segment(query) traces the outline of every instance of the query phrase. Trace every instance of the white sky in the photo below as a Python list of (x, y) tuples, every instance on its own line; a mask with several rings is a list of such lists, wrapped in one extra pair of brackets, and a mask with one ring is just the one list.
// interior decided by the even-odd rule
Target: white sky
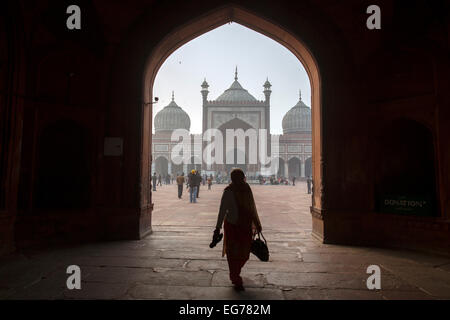
[(210, 87), (208, 100), (214, 100), (227, 89), (231, 86), (234, 80), (235, 67), (238, 67), (238, 80), (243, 87), (258, 100), (264, 100), (263, 85), (267, 77), (272, 84), (271, 107), (271, 134), (282, 134), (282, 117), (299, 101), (299, 90), (302, 90), (302, 99), (306, 105), (311, 106), (311, 92), (309, 79), (303, 66), (297, 58), (287, 49), (272, 39), (236, 23), (231, 23), (212, 30), (189, 42), (174, 52), (164, 63), (156, 76), (153, 95), (161, 99), (154, 106), (153, 116), (171, 102), (172, 91), (175, 91), (175, 102), (189, 114), (191, 121), (191, 133), (202, 133), (202, 107), (201, 84), (205, 77)]

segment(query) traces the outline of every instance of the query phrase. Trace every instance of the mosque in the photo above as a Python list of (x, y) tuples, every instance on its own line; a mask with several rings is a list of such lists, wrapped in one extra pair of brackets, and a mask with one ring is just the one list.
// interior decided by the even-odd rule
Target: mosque
[[(227, 129), (242, 129), (246, 131), (250, 129), (266, 129), (270, 134), (270, 110), (271, 84), (268, 79), (263, 85), (264, 100), (258, 100), (241, 85), (238, 80), (238, 73), (236, 68), (234, 80), (230, 87), (214, 100), (208, 100), (209, 85), (205, 79), (201, 86), (201, 92), (203, 100), (202, 134), (192, 134), (191, 163), (176, 164), (171, 157), (172, 148), (179, 142), (171, 142), (172, 132), (177, 129), (185, 129), (189, 131), (191, 123), (189, 115), (176, 103), (173, 93), (171, 103), (156, 114), (154, 121), (155, 132), (152, 137), (153, 143), (152, 155), (153, 159), (151, 172), (163, 175), (176, 175), (182, 172), (186, 173), (194, 169), (206, 174), (217, 174), (226, 175), (234, 167), (240, 167), (246, 172), (247, 176), (254, 177), (263, 174), (260, 163), (249, 162), (249, 141), (246, 142), (245, 150), (235, 148), (232, 155), (226, 154), (224, 141), (224, 159), (228, 157), (234, 160), (225, 164), (217, 164), (207, 165), (202, 158), (202, 152), (206, 144), (202, 140), (203, 134), (209, 129), (219, 129), (225, 139)], [(277, 176), (289, 178), (304, 178), (312, 175), (312, 163), (311, 158), (312, 152), (311, 109), (304, 103), (300, 92), (299, 99), (296, 105), (287, 112), (282, 120), (283, 134), (279, 136), (278, 164)], [(239, 152), (243, 153), (244, 162), (238, 160)]]

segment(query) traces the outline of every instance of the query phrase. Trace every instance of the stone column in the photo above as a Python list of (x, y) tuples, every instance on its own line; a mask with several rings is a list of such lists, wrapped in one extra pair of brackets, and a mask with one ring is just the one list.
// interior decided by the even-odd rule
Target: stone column
[(171, 175), (172, 173), (172, 164), (170, 160), (168, 163), (168, 174)]
[(304, 178), (305, 178), (305, 161), (301, 160), (300, 162), (301, 170), (301, 177)]
[(287, 178), (289, 178), (289, 161), (285, 161), (284, 166), (285, 167), (284, 170), (284, 176)]

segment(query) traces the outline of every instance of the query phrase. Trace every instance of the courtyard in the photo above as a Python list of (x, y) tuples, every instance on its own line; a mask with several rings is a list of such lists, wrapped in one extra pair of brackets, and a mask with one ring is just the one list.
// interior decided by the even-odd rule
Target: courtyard
[[(253, 254), (244, 268), (242, 274), (246, 291), (239, 293), (234, 291), (228, 277), (227, 259), (221, 257), (222, 243), (210, 250), (209, 246), (216, 221), (221, 195), (225, 185), (213, 185), (211, 191), (202, 185), (198, 203), (189, 204), (189, 196), (185, 187), (182, 200), (177, 198), (177, 188), (176, 184), (159, 186), (153, 194), (153, 234), (139, 241), (120, 241), (23, 252), (0, 258), (0, 299), (221, 299), (278, 299), (450, 299), (450, 258), (402, 250), (328, 245), (322, 244), (311, 236), (311, 217), (310, 213), (311, 197), (306, 191), (306, 183), (298, 182), (296, 186), (252, 185), (255, 200), (270, 251), (270, 262), (260, 262)], [(81, 290), (67, 290), (66, 285), (68, 265), (78, 265), (81, 269)], [(367, 267), (371, 265), (378, 265), (381, 270), (381, 290), (368, 290), (366, 283), (368, 276)]]

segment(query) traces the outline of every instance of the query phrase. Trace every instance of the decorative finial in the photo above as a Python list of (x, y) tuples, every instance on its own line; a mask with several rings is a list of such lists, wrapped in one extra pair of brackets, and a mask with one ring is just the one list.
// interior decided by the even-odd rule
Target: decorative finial
[(235, 76), (235, 81), (239, 80), (238, 79), (238, 70), (236, 65)]
[(299, 92), (299, 101), (302, 101), (302, 94), (300, 89)]
[(172, 91), (172, 102), (174, 102), (174, 91)]

